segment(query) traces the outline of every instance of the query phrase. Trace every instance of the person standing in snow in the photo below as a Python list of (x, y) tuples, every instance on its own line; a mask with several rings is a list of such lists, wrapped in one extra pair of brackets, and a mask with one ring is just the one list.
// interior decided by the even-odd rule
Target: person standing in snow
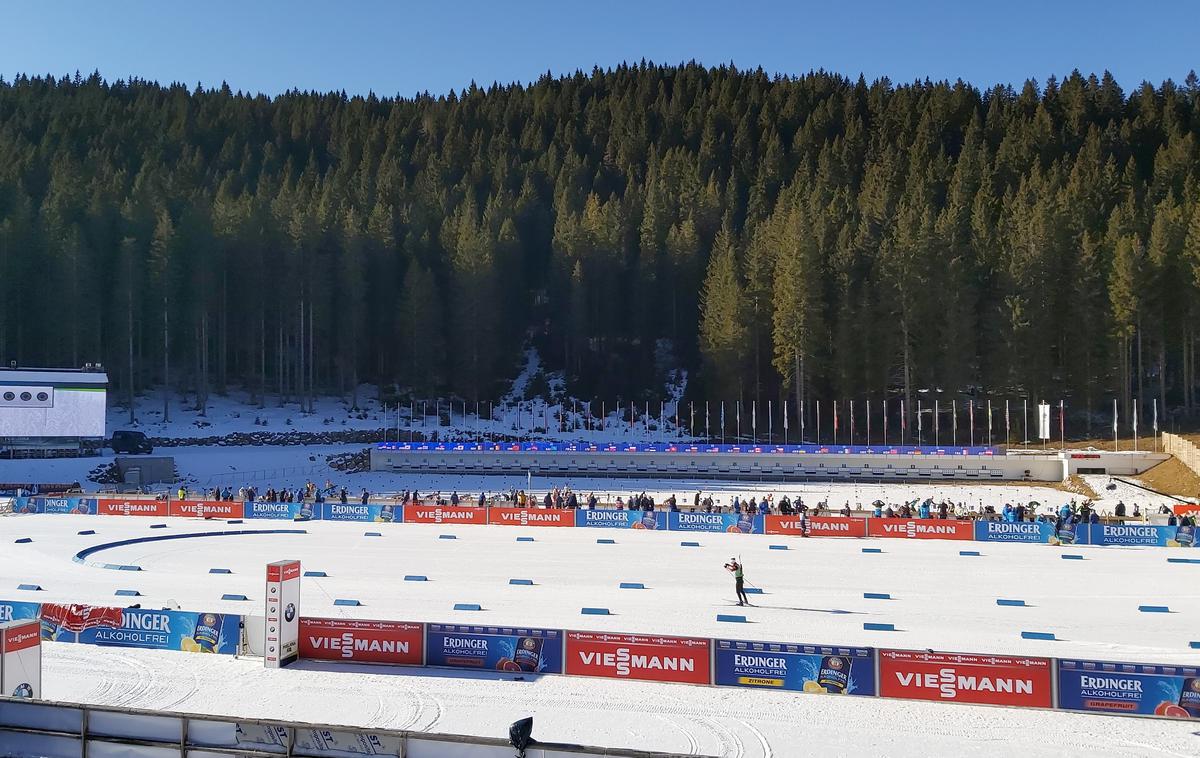
[(749, 601), (744, 589), (744, 568), (736, 559), (731, 557), (728, 563), (724, 564), (724, 568), (734, 576), (735, 582), (735, 589), (738, 599), (737, 606), (750, 605)]

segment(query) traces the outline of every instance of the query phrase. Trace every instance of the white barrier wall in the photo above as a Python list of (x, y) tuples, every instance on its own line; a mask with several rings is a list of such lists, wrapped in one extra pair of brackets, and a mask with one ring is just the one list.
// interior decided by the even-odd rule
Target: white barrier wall
[[(370, 744), (374, 755), (396, 758), (511, 758), (515, 752), (506, 739), (375, 730), (207, 716), (5, 698), (0, 698), (0, 750), (6, 755), (35, 755), (44, 758), (99, 758), (219, 758), (223, 756), (310, 756), (314, 758), (334, 758), (363, 753), (361, 744)], [(546, 743), (527, 749), (527, 758), (670, 758), (671, 754)]]

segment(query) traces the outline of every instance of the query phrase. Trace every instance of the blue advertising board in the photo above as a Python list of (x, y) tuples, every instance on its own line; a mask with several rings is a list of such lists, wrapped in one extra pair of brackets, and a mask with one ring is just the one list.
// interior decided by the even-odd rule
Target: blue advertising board
[(253, 501), (244, 503), (244, 517), (258, 519), (291, 520), (312, 520), (317, 515), (314, 509), (314, 504), (298, 502), (269, 502)]
[(36, 513), (53, 514), (70, 514), (93, 515), (97, 514), (97, 503), (95, 499), (76, 496), (66, 496), (62, 497), (39, 497), (31, 499), (36, 505)]
[(974, 523), (974, 537), (975, 541), (996, 542), (1012, 542), (1049, 544), (1055, 536), (1054, 524), (1040, 521), (1036, 522), (1006, 522), (998, 520), (979, 520)]
[(1058, 707), (1064, 709), (1115, 714), (1163, 716), (1167, 717), (1200, 719), (1200, 668), (1191, 667), (1059, 659), (1058, 664)]
[(40, 617), (40, 603), (35, 603), (19, 601), (0, 600), (0, 623), (16, 620), (35, 619)]
[(236, 654), (240, 635), (240, 616), (228, 614), (53, 604), (47, 603), (41, 606), (42, 636), (44, 640), (79, 643), (115, 647), (126, 647), (226, 654)]
[(657, 530), (664, 530), (668, 528), (668, 514), (664, 512), (644, 512), (636, 510), (626, 510), (604, 509), (584, 510), (576, 510), (575, 521), (575, 527), (598, 528), (627, 528)]
[(403, 518), (401, 506), (391, 505), (330, 502), (320, 503), (319, 510), (319, 519), (329, 521), (382, 522), (401, 522)]
[(459, 668), (538, 673), (563, 673), (563, 633), (558, 630), (467, 625), (428, 624), (426, 628), (426, 665)]
[(12, 509), (13, 513), (22, 514), (32, 514), (38, 512), (36, 498), (25, 496), (14, 497), (12, 503)]
[(668, 517), (668, 528), (673, 531), (698, 532), (722, 532), (746, 534), (763, 534), (764, 520), (761, 516), (751, 516), (746, 514), (685, 512), (669, 512)]
[(1191, 547), (1195, 545), (1194, 528), (1160, 525), (1104, 524), (1089, 524), (1088, 529), (1088, 543), (1093, 545), (1112, 546), (1152, 546)]
[(827, 693), (872, 696), (876, 695), (875, 664), (875, 650), (867, 648), (793, 644), (716, 639), (715, 644), (715, 685), (792, 690), (813, 693)]

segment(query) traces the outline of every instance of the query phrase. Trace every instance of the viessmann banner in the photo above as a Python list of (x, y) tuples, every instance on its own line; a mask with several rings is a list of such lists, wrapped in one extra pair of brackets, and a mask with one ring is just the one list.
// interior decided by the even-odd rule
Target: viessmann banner
[(207, 518), (244, 518), (244, 503), (240, 501), (186, 500), (170, 500), (168, 510), (168, 515), (176, 517)]
[(974, 522), (966, 520), (955, 520), (884, 518), (872, 518), (867, 520), (867, 534), (871, 537), (928, 539), (974, 540)]
[(487, 508), (443, 506), (405, 505), (403, 509), (403, 519), (404, 523), (469, 524), (487, 524)]
[(168, 516), (168, 504), (167, 500), (112, 498), (102, 497), (96, 499), (98, 515), (115, 515), (164, 517)]
[(492, 507), (487, 509), (488, 524), (498, 525), (557, 527), (575, 527), (575, 511), (564, 509), (538, 509), (511, 507)]
[(705, 639), (653, 635), (567, 631), (566, 636), (566, 660), (565, 673), (572, 675), (700, 684), (710, 684), (710, 660), (711, 640)]
[(769, 535), (801, 535), (806, 533), (813, 537), (867, 537), (867, 519), (852, 517), (820, 517), (808, 518), (804, 525), (799, 515), (765, 515), (764, 520), (764, 532)]
[(301, 618), (299, 627), (300, 641), (300, 657), (310, 659), (421, 666), (424, 662), (424, 625), (419, 623), (347, 619)]
[(1058, 707), (1063, 709), (1115, 714), (1157, 716), (1200, 720), (1200, 668), (1194, 667), (1062, 659), (1058, 661)]
[(885, 649), (879, 651), (879, 696), (922, 700), (1045, 708), (1053, 708), (1051, 659), (1042, 658)]
[(563, 632), (556, 630), (510, 627), (464, 625), (428, 624), (426, 634), (426, 661), (429, 666), (536, 673), (563, 673)]
[(876, 695), (874, 650), (869, 648), (811, 645), (717, 639), (715, 643), (715, 668), (714, 681), (715, 685), (792, 690), (805, 692), (872, 696)]

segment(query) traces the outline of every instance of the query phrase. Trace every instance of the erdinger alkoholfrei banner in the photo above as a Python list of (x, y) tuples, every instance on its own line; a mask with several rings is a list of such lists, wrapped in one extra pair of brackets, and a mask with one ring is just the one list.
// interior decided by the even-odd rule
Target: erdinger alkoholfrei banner
[(950, 520), (905, 518), (870, 518), (867, 524), (868, 536), (894, 538), (968, 540), (974, 539), (974, 522), (967, 520)]
[(348, 521), (382, 523), (398, 522), (402, 520), (401, 507), (393, 504), (373, 504), (326, 502), (319, 505), (319, 519), (327, 521)]
[(114, 647), (128, 647), (226, 654), (236, 654), (240, 638), (240, 616), (226, 614), (43, 603), (40, 608), (41, 632), (43, 640), (89, 644)]
[(717, 639), (715, 643), (715, 662), (714, 685), (793, 690), (805, 692), (876, 696), (874, 649), (869, 648), (811, 645)]
[(511, 507), (492, 507), (487, 509), (488, 513), (488, 523), (494, 525), (530, 526), (551, 527), (575, 527), (575, 511), (564, 509), (523, 508)]
[(867, 519), (855, 517), (820, 517), (808, 518), (803, 523), (799, 515), (765, 515), (764, 520), (764, 533), (770, 535), (807, 535), (813, 537), (867, 537)]
[(641, 453), (770, 454), (823, 454), (968, 456), (990, 456), (1002, 454), (1001, 449), (984, 446), (922, 446), (806, 445), (655, 443), (562, 442), (551, 441), (511, 442), (447, 441), (443, 442), (391, 442), (378, 444), (378, 449), (385, 450), (423, 452), (490, 452)]
[(0, 696), (10, 697), (41, 698), (41, 648), (40, 625), (36, 620), (27, 619), (7, 622), (0, 625)]
[(975, 522), (974, 531), (974, 537), (975, 541), (1032, 543), (1049, 544), (1055, 537), (1055, 531), (1054, 524), (1040, 521), (1036, 522), (1007, 522), (996, 520), (980, 520)]
[(668, 528), (673, 531), (698, 532), (722, 532), (742, 534), (763, 533), (763, 517), (757, 515), (724, 513), (682, 512), (668, 512)]
[(935, 701), (1045, 708), (1053, 708), (1051, 659), (1045, 658), (885, 649), (877, 651), (879, 662), (879, 696)]
[(96, 515), (97, 510), (97, 502), (95, 498), (78, 496), (46, 497), (40, 497), (29, 498), (30, 509), (24, 512), (46, 514)]
[(273, 502), (252, 501), (243, 503), (243, 518), (260, 519), (287, 520), (312, 520), (319, 515), (314, 503), (296, 502)]
[(667, 513), (657, 511), (645, 512), (637, 510), (596, 509), (592, 510), (579, 510), (575, 512), (575, 526), (589, 528), (628, 528), (644, 530), (664, 530), (668, 528), (668, 522)]
[(244, 518), (244, 503), (240, 501), (190, 500), (170, 500), (168, 507), (168, 515), (175, 517), (206, 518)]
[(510, 627), (466, 625), (427, 624), (426, 629), (426, 662), (429, 666), (536, 673), (563, 673), (563, 632), (556, 630)]
[(1060, 659), (1058, 663), (1058, 707), (1063, 709), (1115, 714), (1159, 716), (1186, 719), (1200, 719), (1200, 667), (1163, 665)]
[(300, 618), (300, 658), (400, 665), (422, 665), (424, 661), (424, 624), (403, 622), (347, 619)]
[(566, 636), (566, 660), (565, 673), (571, 675), (636, 679), (655, 681), (703, 684), (711, 684), (710, 663), (711, 640), (646, 634), (634, 634), (567, 631)]
[(1089, 524), (1087, 530), (1087, 543), (1092, 545), (1111, 546), (1146, 546), (1191, 547), (1196, 546), (1194, 527), (1154, 525), (1106, 524)]
[(487, 508), (455, 506), (437, 506), (415, 505), (403, 505), (403, 522), (408, 523), (463, 524), (476, 524), (481, 525), (487, 523)]

